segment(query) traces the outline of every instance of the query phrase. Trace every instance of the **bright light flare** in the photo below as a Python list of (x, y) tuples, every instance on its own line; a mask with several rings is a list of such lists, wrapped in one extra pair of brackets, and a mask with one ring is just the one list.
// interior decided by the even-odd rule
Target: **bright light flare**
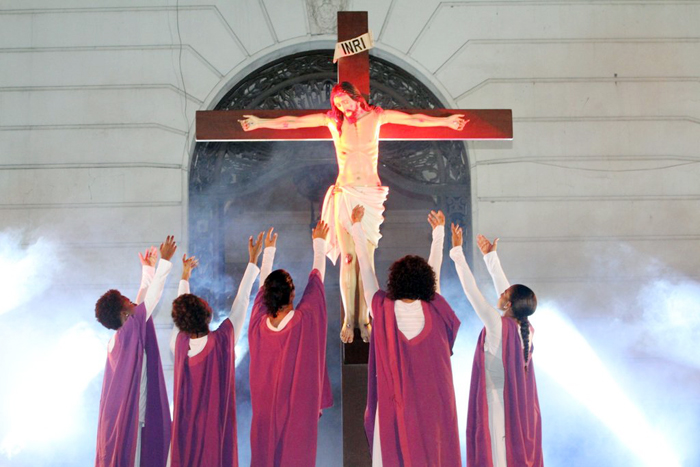
[(534, 339), (537, 349), (534, 359), (537, 370), (546, 372), (584, 406), (603, 422), (640, 460), (640, 465), (674, 467), (681, 465), (676, 454), (662, 434), (653, 428), (643, 414), (628, 398), (590, 346), (578, 331), (557, 312), (545, 304), (538, 306), (536, 332)]
[(41, 354), (44, 358), (26, 362), (25, 372), (16, 379), (10, 395), (4, 402), (9, 419), (5, 421), (9, 427), (9, 433), (0, 444), (0, 452), (10, 459), (30, 445), (41, 445), (65, 439), (76, 431), (75, 423), (84, 391), (88, 385), (103, 369), (106, 356), (106, 347), (104, 339), (96, 334), (86, 322), (77, 324), (64, 333), (53, 347), (47, 347)]

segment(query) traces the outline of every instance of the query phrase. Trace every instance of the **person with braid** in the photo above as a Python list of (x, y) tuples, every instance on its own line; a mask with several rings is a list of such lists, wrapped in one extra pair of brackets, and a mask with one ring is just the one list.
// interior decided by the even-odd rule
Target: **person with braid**
[(532, 355), (532, 335), (534, 331), (527, 318), (535, 312), (537, 301), (534, 291), (523, 285), (510, 285), (502, 269), (496, 251), (498, 238), (492, 243), (482, 235), (477, 236), (477, 243), (481, 251), (499, 297), (496, 309), (487, 302), (479, 290), (463, 253), (462, 229), (452, 224), (452, 249), (450, 253), (466, 296), (484, 325), (477, 344), (472, 370), (467, 422), (467, 467), (543, 467), (541, 420)]

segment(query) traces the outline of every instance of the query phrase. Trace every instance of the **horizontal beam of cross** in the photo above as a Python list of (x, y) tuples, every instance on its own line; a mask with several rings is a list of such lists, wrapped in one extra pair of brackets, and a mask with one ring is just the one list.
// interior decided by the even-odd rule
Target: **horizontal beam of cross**
[[(482, 109), (478, 110), (456, 109), (400, 109), (404, 113), (437, 116), (446, 116), (456, 114), (464, 114), (466, 119), (470, 120), (461, 131), (443, 127), (420, 128), (391, 124), (382, 125), (380, 132), (380, 140), (507, 140), (513, 139), (512, 111), (508, 109)], [(248, 132), (244, 132), (238, 120), (243, 119), (243, 115), (252, 114), (262, 118), (275, 118), (281, 115), (300, 116), (327, 111), (325, 110), (243, 110), (238, 109), (221, 111), (197, 111), (196, 140), (201, 142), (210, 141), (283, 141), (304, 140), (308, 141), (331, 140), (331, 134), (327, 127), (318, 127), (286, 130), (258, 129)]]

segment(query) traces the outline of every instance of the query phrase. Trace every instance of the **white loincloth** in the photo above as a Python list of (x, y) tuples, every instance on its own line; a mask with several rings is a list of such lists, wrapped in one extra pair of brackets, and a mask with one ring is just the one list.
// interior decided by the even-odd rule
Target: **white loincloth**
[(340, 187), (333, 185), (328, 190), (324, 199), (321, 218), (329, 227), (329, 237), (327, 243), (326, 254), (334, 265), (341, 252), (336, 229), (342, 226), (349, 234), (352, 223), (351, 216), (353, 208), (357, 205), (361, 205), (366, 209), (361, 224), (367, 240), (376, 247), (381, 236), (380, 231), (380, 226), (384, 219), (382, 214), (385, 208), (383, 204), (388, 195), (389, 189), (383, 186), (374, 187), (354, 186), (344, 186)]

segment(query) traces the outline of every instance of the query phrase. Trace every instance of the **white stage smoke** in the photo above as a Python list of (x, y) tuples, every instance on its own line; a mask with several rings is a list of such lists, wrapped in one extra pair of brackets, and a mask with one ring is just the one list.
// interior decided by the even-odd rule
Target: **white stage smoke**
[(88, 385), (103, 369), (106, 356), (106, 349), (103, 336), (99, 336), (87, 323), (82, 322), (77, 324), (61, 335), (57, 341), (44, 347), (31, 359), (24, 362), (24, 371), (14, 379), (9, 396), (4, 399), (4, 412), (8, 416), (3, 422), (6, 435), (0, 443), (0, 453), (11, 459), (31, 444), (33, 449), (44, 447), (48, 444), (68, 438), (79, 428), (76, 424), (76, 415), (82, 402), (84, 391)]
[(38, 239), (35, 243), (27, 246), (22, 246), (22, 234), (18, 232), (0, 232), (0, 296), (4, 297), (0, 303), (0, 315), (15, 309), (43, 292), (48, 286), (56, 268), (55, 262), (51, 262), (53, 246), (51, 242), (43, 238)]
[(661, 432), (649, 423), (649, 419), (639, 408), (635, 406), (621, 386), (581, 334), (550, 304), (543, 303), (538, 307), (536, 333), (534, 339), (536, 347), (535, 362), (537, 371), (544, 371), (578, 401), (598, 418), (617, 436), (619, 440), (637, 456), (641, 465), (651, 466), (680, 467), (678, 457)]

